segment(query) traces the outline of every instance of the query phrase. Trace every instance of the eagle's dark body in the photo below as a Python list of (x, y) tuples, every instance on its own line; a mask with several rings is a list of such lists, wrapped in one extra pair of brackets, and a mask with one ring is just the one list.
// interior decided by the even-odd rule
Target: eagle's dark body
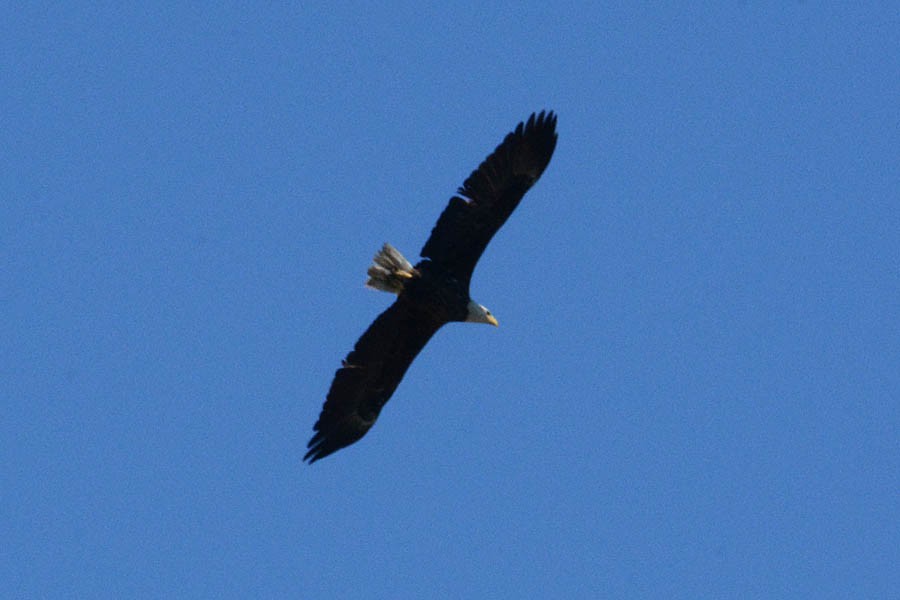
[(335, 375), (304, 459), (314, 462), (360, 439), (374, 423), (384, 405), (396, 389), (413, 360), (433, 335), (446, 323), (465, 320), (497, 324), (490, 312), (473, 302), (469, 295), (469, 284), (474, 267), (491, 238), (514, 210), (525, 193), (537, 180), (549, 162), (556, 144), (556, 115), (542, 112), (521, 123), (469, 177), (441, 215), (421, 253), (423, 260), (412, 267), (389, 245), (376, 258), (376, 263), (389, 249), (387, 259), (393, 266), (377, 277), (375, 287), (397, 293), (397, 300), (374, 321), (342, 363)]
[(419, 275), (410, 279), (406, 284), (404, 290), (398, 297), (398, 301), (402, 298), (410, 303), (412, 309), (417, 308), (424, 312), (422, 316), (427, 316), (437, 321), (449, 322), (454, 321), (464, 321), (467, 315), (467, 305), (470, 300), (468, 281), (462, 281), (453, 273), (449, 272), (438, 263), (425, 259), (416, 264), (415, 269)]

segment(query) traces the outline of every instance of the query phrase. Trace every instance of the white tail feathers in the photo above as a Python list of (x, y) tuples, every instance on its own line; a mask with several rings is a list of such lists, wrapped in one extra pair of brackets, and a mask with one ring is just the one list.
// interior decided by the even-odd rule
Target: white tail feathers
[(374, 256), (374, 263), (367, 271), (369, 278), (365, 286), (399, 295), (403, 290), (406, 280), (418, 275), (411, 263), (395, 248), (386, 242), (381, 249)]

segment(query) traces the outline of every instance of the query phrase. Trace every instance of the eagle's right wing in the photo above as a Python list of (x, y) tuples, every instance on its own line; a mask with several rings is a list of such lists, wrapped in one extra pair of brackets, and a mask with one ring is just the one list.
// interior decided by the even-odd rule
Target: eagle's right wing
[(539, 178), (549, 163), (556, 145), (556, 115), (552, 112), (532, 114), (526, 123), (520, 123), (466, 180), (440, 216), (420, 254), (441, 265), (461, 281), (468, 282), (476, 264), (490, 240), (513, 212), (526, 192)]

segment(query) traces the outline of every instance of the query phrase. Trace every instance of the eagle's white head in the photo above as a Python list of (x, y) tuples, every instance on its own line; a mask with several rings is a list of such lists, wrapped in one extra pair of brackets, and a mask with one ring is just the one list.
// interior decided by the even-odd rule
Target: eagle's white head
[(485, 323), (495, 326), (499, 325), (496, 319), (487, 308), (471, 300), (470, 300), (467, 306), (467, 316), (465, 322)]

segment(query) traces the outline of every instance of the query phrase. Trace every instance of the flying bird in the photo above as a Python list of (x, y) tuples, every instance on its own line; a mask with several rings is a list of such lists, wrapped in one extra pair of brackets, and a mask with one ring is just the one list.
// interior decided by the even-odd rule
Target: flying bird
[(465, 181), (442, 213), (420, 253), (422, 259), (414, 266), (390, 244), (386, 244), (376, 253), (373, 264), (368, 270), (367, 286), (398, 295), (396, 301), (373, 322), (343, 361), (335, 375), (304, 457), (310, 464), (356, 442), (369, 431), (414, 359), (433, 335), (445, 324), (452, 322), (472, 322), (499, 325), (488, 309), (470, 298), (469, 287), (474, 267), (491, 239), (515, 209), (526, 192), (539, 178), (549, 163), (557, 142), (555, 113), (542, 111), (521, 122)]

